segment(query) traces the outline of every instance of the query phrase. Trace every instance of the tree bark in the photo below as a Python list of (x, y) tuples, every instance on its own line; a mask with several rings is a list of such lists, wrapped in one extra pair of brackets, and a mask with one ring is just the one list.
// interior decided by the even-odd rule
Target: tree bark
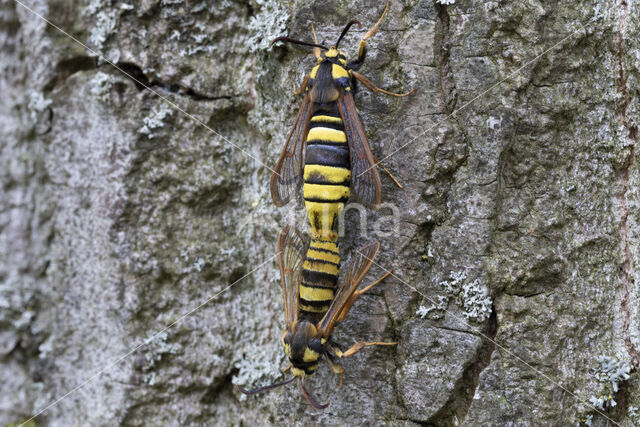
[(368, 241), (379, 240), (382, 247), (366, 283), (391, 268), (394, 274), (360, 299), (333, 337), (345, 349), (357, 341), (398, 341), (397, 347), (369, 347), (343, 362), (346, 372), (342, 389), (326, 363), (308, 381), (318, 402), (332, 402), (324, 412), (311, 409), (296, 383), (252, 397), (241, 395), (233, 386), (258, 387), (289, 378), (280, 338), (285, 325), (274, 241), (285, 223), (307, 229), (302, 194), (285, 208), (276, 208), (269, 197), (268, 180), (301, 101), (292, 92), (316, 62), (308, 48), (268, 43), (281, 34), (311, 42), (310, 22), (314, 23), (320, 41), (330, 45), (350, 19), (360, 20), (340, 44), (353, 57), (359, 40), (384, 10), (384, 1), (313, 2), (137, 0), (114, 1), (0, 0), (0, 408), (0, 424), (20, 423), (31, 418), (43, 425), (381, 424), (400, 425), (634, 425), (640, 422), (640, 311), (640, 210), (638, 143), (640, 68), (640, 5), (635, 0), (579, 1), (473, 1), (395, 0), (370, 46), (363, 73), (379, 87), (396, 92), (418, 91), (407, 98), (394, 98), (359, 87), (356, 98), (374, 153), (405, 187), (400, 190), (383, 172), (383, 206), (375, 213), (350, 205), (341, 224), (343, 261)]

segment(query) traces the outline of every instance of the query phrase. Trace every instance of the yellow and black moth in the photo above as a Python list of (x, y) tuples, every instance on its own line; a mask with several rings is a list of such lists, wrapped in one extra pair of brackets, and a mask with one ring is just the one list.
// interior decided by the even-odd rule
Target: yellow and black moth
[(314, 47), (314, 53), (318, 63), (305, 78), (301, 86), (295, 93), (304, 95), (300, 108), (271, 178), (270, 187), (272, 199), (277, 206), (285, 205), (304, 181), (304, 196), (312, 225), (319, 212), (313, 203), (321, 202), (334, 203), (328, 213), (333, 214), (352, 195), (366, 206), (376, 210), (381, 201), (381, 182), (376, 167), (377, 162), (373, 155), (355, 105), (352, 88), (356, 80), (372, 91), (394, 96), (406, 96), (413, 93), (397, 94), (378, 88), (368, 79), (358, 72), (364, 63), (367, 51), (367, 40), (377, 33), (378, 28), (390, 5), (389, 0), (380, 19), (365, 35), (360, 42), (356, 59), (347, 62), (345, 53), (338, 49), (339, 43), (353, 24), (361, 24), (356, 20), (349, 21), (334, 46), (328, 48), (317, 43), (317, 38), (314, 31), (315, 44), (284, 37), (276, 38), (272, 43), (279, 41)]
[[(375, 345), (395, 345), (395, 342), (370, 342), (360, 341), (344, 352), (331, 340), (331, 332), (346, 316), (356, 299), (388, 276), (390, 271), (371, 284), (361, 289), (357, 288), (369, 270), (379, 249), (379, 242), (371, 243), (357, 250), (345, 273), (329, 306), (324, 312), (308, 311), (301, 307), (300, 290), (303, 267), (308, 258), (309, 241), (297, 229), (287, 226), (280, 232), (277, 243), (277, 249), (284, 303), (286, 328), (282, 335), (281, 340), (290, 364), (284, 371), (291, 369), (294, 376), (286, 381), (252, 390), (237, 387), (244, 394), (254, 394), (288, 384), (297, 378), (301, 379), (301, 387), (304, 395), (315, 408), (324, 410), (329, 404), (320, 405), (311, 396), (304, 383), (304, 378), (316, 372), (320, 358), (324, 357), (334, 373), (340, 375), (342, 384), (343, 367), (335, 362), (335, 358), (342, 358), (352, 356), (365, 347)], [(322, 288), (315, 288), (313, 292), (323, 292)]]

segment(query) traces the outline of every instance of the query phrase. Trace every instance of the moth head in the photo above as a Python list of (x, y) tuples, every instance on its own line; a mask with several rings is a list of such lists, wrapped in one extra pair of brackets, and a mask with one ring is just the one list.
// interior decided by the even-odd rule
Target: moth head
[(319, 61), (327, 60), (331, 60), (335, 61), (336, 60), (342, 64), (342, 65), (346, 65), (346, 56), (345, 52), (335, 47), (333, 47), (324, 52), (323, 52), (318, 60)]
[(302, 391), (304, 396), (315, 409), (323, 409), (328, 407), (329, 403), (323, 405), (316, 402), (313, 397), (305, 386), (305, 378), (313, 373), (317, 368), (319, 359), (323, 351), (323, 343), (318, 334), (317, 328), (310, 322), (304, 320), (300, 322), (296, 322), (288, 329), (283, 332), (281, 339), (285, 352), (292, 365), (292, 369), (293, 377), (285, 381), (262, 387), (252, 390), (247, 390), (237, 385), (238, 390), (247, 395), (252, 395), (283, 386), (288, 384), (299, 378)]

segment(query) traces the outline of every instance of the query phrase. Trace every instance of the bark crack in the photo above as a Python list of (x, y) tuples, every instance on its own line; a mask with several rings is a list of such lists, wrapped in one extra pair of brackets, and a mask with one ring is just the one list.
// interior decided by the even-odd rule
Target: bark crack
[(627, 85), (627, 78), (624, 67), (624, 34), (628, 13), (628, 5), (626, 0), (621, 0), (619, 4), (622, 12), (616, 37), (615, 52), (617, 67), (615, 78), (615, 85), (621, 96), (621, 101), (618, 111), (618, 115), (623, 126), (628, 132), (628, 137), (631, 142), (628, 157), (621, 170), (620, 177), (620, 191), (618, 197), (620, 220), (619, 229), (623, 259), (621, 267), (622, 287), (621, 309), (623, 317), (623, 331), (625, 345), (635, 367), (640, 366), (640, 354), (631, 341), (630, 327), (631, 321), (631, 314), (629, 308), (631, 287), (634, 281), (631, 276), (632, 262), (632, 257), (629, 243), (628, 228), (628, 219), (629, 211), (627, 203), (627, 193), (629, 186), (629, 175), (634, 162), (635, 150), (638, 140), (638, 130), (635, 124), (629, 122), (626, 111), (632, 100)]
[(434, 54), (436, 65), (438, 80), (438, 91), (443, 114), (450, 115), (454, 112), (457, 101), (457, 95), (455, 85), (453, 81), (450, 60), (449, 32), (450, 26), (450, 19), (446, 7), (442, 5), (436, 5), (438, 16), (436, 23), (434, 42)]
[[(194, 101), (213, 101), (225, 99), (228, 100), (242, 96), (234, 94), (206, 95), (197, 92), (191, 88), (159, 80), (151, 80), (144, 72), (140, 66), (134, 63), (126, 62), (120, 62), (116, 64), (118, 74), (134, 83), (138, 91), (142, 91), (148, 88), (157, 88), (172, 94), (188, 98)], [(44, 92), (49, 92), (58, 86), (63, 85), (67, 79), (76, 73), (82, 71), (97, 70), (102, 67), (115, 68), (110, 64), (99, 66), (97, 63), (96, 58), (88, 56), (75, 56), (60, 61), (56, 66), (56, 72), (54, 77), (47, 83), (43, 89)]]
[(239, 96), (234, 94), (213, 95), (209, 96), (197, 92), (191, 88), (172, 83), (167, 82), (160, 80), (150, 80), (141, 67), (133, 63), (116, 63), (117, 67), (126, 73), (120, 73), (125, 77), (133, 81), (139, 91), (149, 88), (159, 88), (167, 92), (188, 98), (194, 101), (212, 101), (224, 99), (229, 100)]
[(461, 377), (456, 384), (451, 397), (443, 407), (428, 420), (428, 424), (440, 426), (458, 425), (466, 418), (468, 411), (471, 406), (479, 381), (480, 375), (489, 364), (493, 353), (495, 349), (495, 339), (498, 329), (497, 314), (494, 306), (484, 333), (483, 342), (476, 356), (476, 360), (465, 369)]

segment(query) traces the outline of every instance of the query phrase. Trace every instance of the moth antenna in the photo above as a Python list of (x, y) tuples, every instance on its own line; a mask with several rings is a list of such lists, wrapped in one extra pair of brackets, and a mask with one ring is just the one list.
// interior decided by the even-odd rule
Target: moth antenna
[(330, 402), (326, 404), (322, 405), (317, 403), (310, 394), (305, 387), (303, 381), (301, 381), (301, 387), (304, 395), (311, 405), (316, 409), (322, 410), (323, 409), (327, 408), (330, 404)]
[(352, 25), (356, 24), (359, 26), (362, 24), (357, 20), (353, 20), (348, 23), (347, 24), (343, 30), (337, 42), (336, 43), (335, 47), (338, 48), (339, 44), (342, 39), (346, 34), (349, 30)]
[(300, 45), (314, 47), (323, 49), (327, 50), (328, 48), (324, 46), (319, 44), (306, 42), (282, 36), (283, 37), (278, 37), (271, 41), (270, 45), (268, 46), (271, 47), (275, 42), (280, 41), (287, 42)]
[(291, 379), (278, 383), (266, 386), (251, 390), (244, 389), (244, 388), (238, 385), (236, 385), (237, 389), (244, 394), (248, 395), (252, 395), (265, 391), (279, 387), (290, 383), (296, 379), (296, 377), (292, 377)]

